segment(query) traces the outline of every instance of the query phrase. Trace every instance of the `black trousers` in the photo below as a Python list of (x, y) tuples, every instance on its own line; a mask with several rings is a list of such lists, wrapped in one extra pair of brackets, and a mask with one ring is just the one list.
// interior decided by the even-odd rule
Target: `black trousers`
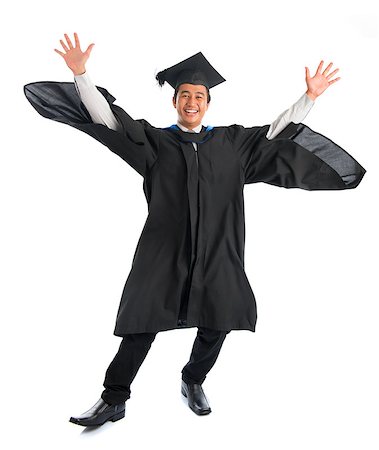
[[(105, 389), (101, 395), (104, 401), (110, 404), (117, 404), (122, 403), (129, 399), (131, 393), (130, 386), (146, 356), (157, 333), (140, 333), (136, 334), (128, 334), (123, 338), (117, 353), (106, 371), (105, 379), (103, 384)], [(211, 369), (215, 363), (225, 338), (230, 331), (222, 331), (199, 327), (193, 346), (189, 361), (182, 369), (182, 379), (187, 383), (192, 383), (203, 384), (207, 374)]]

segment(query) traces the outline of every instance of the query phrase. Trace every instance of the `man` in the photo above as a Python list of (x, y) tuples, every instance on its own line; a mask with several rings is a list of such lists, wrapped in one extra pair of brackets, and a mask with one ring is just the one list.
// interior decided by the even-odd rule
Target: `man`
[(210, 414), (211, 410), (202, 386), (207, 374), (214, 365), (226, 335), (232, 330), (244, 329), (254, 331), (257, 317), (255, 299), (244, 270), (244, 240), (245, 236), (243, 190), (245, 184), (263, 182), (287, 188), (318, 189), (352, 189), (359, 184), (365, 172), (364, 168), (344, 150), (329, 139), (300, 123), (312, 106), (315, 99), (339, 78), (330, 80), (338, 69), (328, 75), (332, 63), (321, 73), (323, 61), (312, 78), (306, 68), (307, 91), (293, 106), (283, 113), (270, 125), (245, 128), (239, 125), (224, 127), (203, 127), (202, 121), (210, 102), (210, 89), (224, 81), (201, 53), (195, 55), (159, 73), (157, 79), (161, 85), (166, 81), (175, 89), (173, 103), (178, 115), (177, 124), (163, 129), (154, 127), (144, 120), (134, 120), (121, 108), (113, 104), (115, 99), (104, 88), (93, 86), (84, 67), (94, 44), (82, 53), (78, 36), (75, 32), (75, 48), (66, 34), (67, 45), (61, 40), (65, 53), (58, 51), (74, 74), (76, 83), (42, 82), (30, 83), (24, 86), (25, 94), (35, 109), (45, 117), (68, 124), (94, 137), (127, 162), (144, 178), (144, 191), (148, 204), (149, 213), (134, 255), (131, 269), (122, 294), (114, 334), (123, 338), (118, 352), (107, 369), (101, 398), (93, 407), (78, 417), (71, 417), (70, 421), (83, 426), (101, 425), (109, 420), (116, 421), (125, 416), (125, 402), (130, 396), (130, 386), (158, 331), (180, 328), (197, 327), (198, 331), (189, 361), (183, 369), (181, 391), (188, 401), (188, 406), (198, 415)]

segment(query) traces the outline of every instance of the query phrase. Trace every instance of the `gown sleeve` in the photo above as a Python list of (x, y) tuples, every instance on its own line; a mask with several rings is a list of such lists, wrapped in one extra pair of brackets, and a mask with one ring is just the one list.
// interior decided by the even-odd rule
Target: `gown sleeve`
[(231, 127), (232, 135), (231, 139), (235, 150), (239, 156), (244, 176), (244, 184), (263, 182), (284, 188), (299, 188), (307, 190), (337, 190), (355, 188), (361, 181), (366, 171), (348, 152), (327, 137), (313, 130), (304, 124), (291, 122), (272, 140), (265, 138), (270, 125), (258, 127), (245, 128), (239, 124)]
[(108, 103), (111, 110), (119, 124), (116, 130), (110, 128), (101, 123), (94, 123), (88, 111), (80, 98), (73, 82), (38, 81), (24, 85), (24, 93), (27, 99), (40, 115), (52, 120), (67, 124), (88, 134), (107, 147), (134, 168), (144, 178), (157, 159), (157, 152), (159, 136), (156, 129), (143, 119), (134, 120), (120, 107), (114, 104), (115, 98), (104, 88), (96, 86)]

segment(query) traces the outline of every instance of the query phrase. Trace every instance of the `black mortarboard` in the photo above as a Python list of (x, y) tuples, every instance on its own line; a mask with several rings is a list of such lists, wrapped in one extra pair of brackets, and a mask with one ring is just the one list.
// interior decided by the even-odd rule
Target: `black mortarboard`
[(186, 83), (205, 86), (209, 89), (225, 81), (226, 81), (213, 67), (204, 56), (201, 52), (199, 52), (191, 57), (171, 67), (160, 72), (155, 76), (161, 87), (166, 81), (175, 89), (181, 84)]

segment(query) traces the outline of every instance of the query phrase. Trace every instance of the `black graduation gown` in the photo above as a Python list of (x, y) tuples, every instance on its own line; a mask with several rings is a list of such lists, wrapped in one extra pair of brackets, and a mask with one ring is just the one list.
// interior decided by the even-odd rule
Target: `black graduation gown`
[[(242, 329), (254, 331), (257, 317), (255, 298), (244, 269), (245, 222), (243, 189), (245, 184), (263, 182), (282, 187), (321, 190), (351, 189), (358, 185), (366, 171), (351, 155), (328, 138), (304, 125), (291, 123), (273, 140), (266, 139), (269, 125), (248, 128), (238, 125), (219, 127), (198, 134), (186, 133), (173, 127), (165, 129), (155, 128), (144, 120), (134, 120), (120, 107), (114, 104), (115, 99), (105, 88), (97, 87), (105, 97), (122, 127), (121, 131), (115, 131), (101, 124), (94, 124), (75, 89), (74, 82), (32, 82), (24, 86), (25, 95), (34, 108), (44, 117), (70, 125), (90, 135), (122, 158), (144, 178), (143, 187), (148, 206), (148, 215), (136, 248), (119, 307), (114, 334), (120, 336), (130, 333), (155, 332), (177, 328), (198, 326), (222, 330)], [(191, 140), (197, 141), (198, 151), (194, 150)]]

